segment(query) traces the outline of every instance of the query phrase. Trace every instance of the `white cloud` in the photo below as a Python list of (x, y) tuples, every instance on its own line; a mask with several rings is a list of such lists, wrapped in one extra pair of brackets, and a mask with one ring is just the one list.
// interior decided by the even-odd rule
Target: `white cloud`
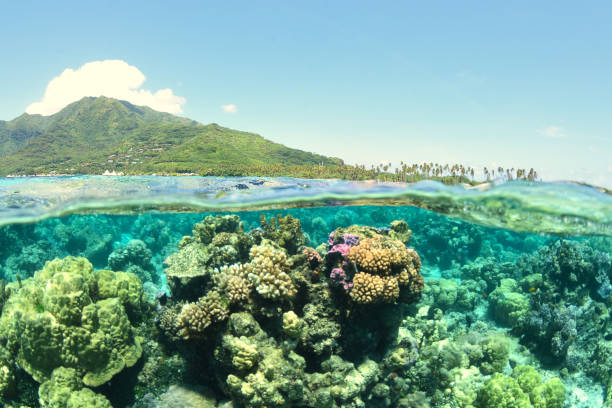
[(147, 106), (158, 111), (173, 113), (182, 113), (182, 105), (186, 102), (185, 98), (175, 95), (171, 89), (167, 88), (153, 92), (140, 88), (147, 78), (138, 68), (120, 60), (105, 60), (87, 63), (75, 70), (68, 68), (48, 83), (43, 97), (41, 101), (33, 103), (27, 107), (26, 112), (32, 114), (50, 115), (59, 111), (67, 105), (87, 96), (105, 96), (127, 101), (138, 106)]
[(224, 111), (228, 113), (236, 113), (238, 110), (236, 105), (234, 104), (230, 104), (226, 105), (222, 105), (221, 107), (223, 110)]
[(566, 131), (562, 127), (553, 125), (549, 125), (539, 131), (540, 134), (546, 137), (553, 138), (563, 138), (567, 136)]

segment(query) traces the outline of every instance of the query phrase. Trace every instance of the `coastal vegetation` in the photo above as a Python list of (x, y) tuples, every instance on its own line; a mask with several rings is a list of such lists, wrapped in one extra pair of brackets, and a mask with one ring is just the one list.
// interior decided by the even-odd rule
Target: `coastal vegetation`
[(114, 173), (130, 175), (151, 174), (177, 175), (330, 178), (414, 182), (425, 179), (434, 179), (447, 184), (466, 183), (474, 184), (496, 178), (530, 180), (537, 180), (539, 174), (533, 169), (476, 168), (461, 164), (418, 163), (410, 164), (402, 162), (395, 166), (390, 163), (378, 166), (350, 165), (340, 159), (294, 149), (270, 141), (256, 134), (229, 129), (215, 124), (203, 125), (195, 121), (106, 97), (89, 97), (73, 103), (54, 115), (46, 116), (24, 114), (9, 122), (0, 121), (0, 176), (49, 174), (53, 175)]

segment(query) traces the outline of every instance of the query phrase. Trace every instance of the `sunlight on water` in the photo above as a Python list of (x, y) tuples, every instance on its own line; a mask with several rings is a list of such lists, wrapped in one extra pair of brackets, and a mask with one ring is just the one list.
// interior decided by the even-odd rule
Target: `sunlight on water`
[(460, 186), (448, 186), (432, 181), (426, 181), (413, 184), (369, 182), (351, 182), (336, 180), (311, 180), (297, 179), (133, 176), (129, 177), (94, 176), (0, 179), (0, 223), (30, 222), (48, 217), (88, 211), (107, 212), (137, 212), (155, 208), (168, 211), (227, 210), (258, 210), (280, 208), (363, 204), (416, 206), (482, 225), (536, 233), (552, 233), (572, 235), (612, 235), (612, 196), (592, 187), (565, 183), (510, 182), (471, 188)]

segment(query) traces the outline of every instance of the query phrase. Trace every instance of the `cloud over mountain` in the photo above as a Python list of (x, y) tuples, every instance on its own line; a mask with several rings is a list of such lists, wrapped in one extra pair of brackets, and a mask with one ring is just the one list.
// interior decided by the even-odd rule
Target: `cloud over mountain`
[(54, 78), (48, 83), (43, 97), (41, 101), (33, 103), (27, 107), (26, 112), (32, 114), (50, 115), (56, 113), (69, 104), (87, 96), (105, 96), (128, 101), (136, 105), (149, 107), (158, 111), (177, 114), (182, 112), (182, 105), (186, 102), (185, 98), (175, 95), (172, 89), (167, 88), (158, 90), (154, 92), (141, 88), (146, 79), (145, 75), (136, 67), (121, 60), (105, 60), (89, 62), (75, 70), (70, 68), (65, 69), (60, 75)]

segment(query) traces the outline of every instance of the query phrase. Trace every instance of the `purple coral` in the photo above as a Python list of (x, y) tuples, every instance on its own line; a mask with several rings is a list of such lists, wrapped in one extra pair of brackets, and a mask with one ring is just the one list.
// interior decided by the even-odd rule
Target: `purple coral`
[(335, 232), (331, 232), (328, 239), (328, 243), (330, 247), (326, 255), (337, 265), (341, 263), (342, 267), (336, 267), (332, 269), (329, 276), (333, 283), (342, 287), (347, 293), (352, 289), (353, 284), (343, 268), (348, 265), (346, 260), (349, 250), (353, 247), (359, 245), (359, 236), (354, 234), (343, 234), (342, 237), (336, 237)]
[(343, 240), (345, 244), (351, 247), (359, 245), (360, 239), (358, 235), (352, 234), (344, 234), (343, 236)]
[(359, 245), (359, 236), (352, 234), (344, 234), (339, 242), (336, 242), (335, 238), (335, 234), (333, 231), (329, 236), (328, 243), (331, 247), (328, 251), (327, 255), (334, 254), (338, 254), (344, 259), (347, 255), (349, 250), (353, 247)]
[(340, 286), (342, 286), (345, 291), (349, 292), (353, 285), (352, 283), (347, 281), (347, 276), (345, 272), (342, 268), (333, 268), (330, 274), (330, 279), (335, 283)]
[(351, 247), (349, 245), (342, 243), (334, 245), (331, 249), (330, 248), (327, 254), (330, 255), (335, 254), (339, 254), (342, 258), (346, 258), (347, 255)]
[(359, 245), (359, 236), (355, 234), (343, 234), (341, 238), (336, 239), (335, 232), (336, 231), (332, 231), (329, 235), (328, 240), (328, 245), (333, 246), (336, 244), (341, 244), (343, 243), (348, 245), (351, 247)]

